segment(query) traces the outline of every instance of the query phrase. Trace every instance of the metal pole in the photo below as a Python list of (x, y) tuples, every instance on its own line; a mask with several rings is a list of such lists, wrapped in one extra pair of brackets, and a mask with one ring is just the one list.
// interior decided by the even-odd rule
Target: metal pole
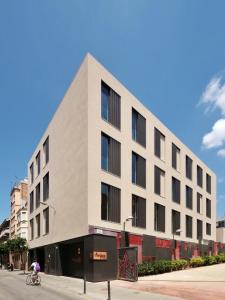
[(84, 294), (86, 294), (86, 277), (84, 277)]
[(176, 259), (175, 256), (176, 254), (175, 253), (176, 249), (175, 251), (175, 245), (174, 232), (173, 233), (173, 249), (174, 261)]
[(107, 281), (108, 293), (108, 299), (106, 300), (111, 300), (111, 294), (110, 285), (110, 281)]

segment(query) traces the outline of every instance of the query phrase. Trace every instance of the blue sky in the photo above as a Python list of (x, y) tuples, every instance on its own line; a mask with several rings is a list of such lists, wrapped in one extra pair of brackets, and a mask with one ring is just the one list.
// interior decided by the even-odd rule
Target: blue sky
[(222, 216), (225, 212), (225, 99), (224, 73), (225, 65), (225, 20), (224, 15), (225, 1), (189, 0), (178, 1), (122, 0), (107, 1), (43, 0), (14, 0), (0, 2), (0, 173), (0, 221), (9, 214), (9, 192), (14, 182), (25, 177), (27, 173), (27, 163), (37, 143), (73, 78), (75, 73), (86, 53), (90, 52), (103, 64), (138, 98), (211, 168), (215, 171), (218, 177), (217, 189), (218, 215)]

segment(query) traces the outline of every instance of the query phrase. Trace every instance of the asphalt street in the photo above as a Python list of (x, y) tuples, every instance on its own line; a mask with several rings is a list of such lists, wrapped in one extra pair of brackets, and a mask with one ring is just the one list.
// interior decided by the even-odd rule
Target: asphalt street
[[(47, 275), (43, 273), (40, 274), (42, 282), (40, 286), (28, 286), (25, 284), (26, 276), (20, 271), (11, 272), (4, 270), (0, 270), (0, 300), (26, 300), (30, 299), (34, 300), (38, 299), (39, 300), (71, 300), (69, 299), (78, 300), (107, 300), (107, 286), (106, 282), (96, 283), (87, 283), (87, 294), (83, 295), (83, 281), (80, 279), (61, 276), (57, 276)], [(181, 298), (162, 295), (131, 288), (124, 282), (125, 286), (119, 286), (120, 281), (115, 281), (111, 283), (111, 300), (176, 300)]]
[(13, 273), (6, 271), (0, 271), (0, 299), (3, 300), (13, 300), (36, 299), (60, 300), (63, 299), (67, 300), (73, 299), (78, 300), (83, 299), (75, 296), (69, 297), (62, 292), (57, 290), (49, 289), (46, 284), (38, 286), (29, 286), (25, 284), (26, 275), (23, 275), (22, 272), (13, 272)]

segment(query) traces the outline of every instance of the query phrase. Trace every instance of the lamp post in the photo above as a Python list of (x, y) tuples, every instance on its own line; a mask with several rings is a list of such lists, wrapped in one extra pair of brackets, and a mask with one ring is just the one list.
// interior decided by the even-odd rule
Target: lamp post
[(175, 240), (174, 235), (182, 232), (182, 230), (180, 229), (175, 229), (177, 230), (173, 231), (173, 249), (174, 259), (176, 259), (176, 251)]
[(135, 218), (133, 216), (129, 216), (128, 219), (127, 217), (123, 223), (123, 230), (125, 233), (125, 230), (126, 222), (130, 220), (133, 220)]
[(42, 205), (50, 207), (54, 210), (54, 215), (56, 212), (56, 211), (55, 207), (50, 204), (48, 204), (42, 201), (40, 201), (40, 205), (41, 203)]
[(129, 245), (129, 243), (126, 238), (126, 222), (127, 222), (134, 219), (134, 217), (132, 216), (130, 216), (124, 220), (123, 225), (122, 237), (121, 244), (122, 242), (122, 247), (128, 247)]

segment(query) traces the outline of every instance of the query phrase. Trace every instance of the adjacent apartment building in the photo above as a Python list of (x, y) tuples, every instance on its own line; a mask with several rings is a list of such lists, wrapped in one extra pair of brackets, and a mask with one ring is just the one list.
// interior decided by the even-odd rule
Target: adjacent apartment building
[(219, 220), (217, 220), (216, 227), (216, 241), (220, 243), (223, 243), (224, 245), (225, 241), (225, 217)]
[[(10, 231), (9, 238), (12, 239), (17, 237), (21, 237), (27, 239), (28, 237), (28, 216), (27, 212), (28, 190), (28, 186), (27, 179), (24, 179), (14, 185), (11, 190), (10, 197), (11, 210), (10, 219)], [(12, 252), (10, 254), (10, 262), (13, 263), (14, 267), (16, 268), (20, 268), (22, 263), (21, 261), (21, 257), (20, 253)]]
[[(153, 259), (161, 257), (168, 258), (198, 255), (201, 250), (208, 253), (213, 251), (216, 238), (216, 175), (130, 92), (94, 58), (88, 53), (33, 154), (28, 164), (29, 182), (29, 243), (32, 255), (36, 256), (44, 268), (50, 272), (66, 274), (64, 265), (82, 263), (82, 236), (92, 233), (116, 236), (118, 248), (123, 240), (122, 230), (127, 231), (126, 238), (129, 245), (138, 246), (138, 260)], [(57, 268), (60, 263), (60, 273)]]
[(28, 234), (27, 208), (28, 192), (28, 184), (26, 179), (25, 179), (17, 183), (12, 187), (10, 195), (11, 212), (10, 219), (10, 238), (14, 238), (18, 236), (26, 238)]

